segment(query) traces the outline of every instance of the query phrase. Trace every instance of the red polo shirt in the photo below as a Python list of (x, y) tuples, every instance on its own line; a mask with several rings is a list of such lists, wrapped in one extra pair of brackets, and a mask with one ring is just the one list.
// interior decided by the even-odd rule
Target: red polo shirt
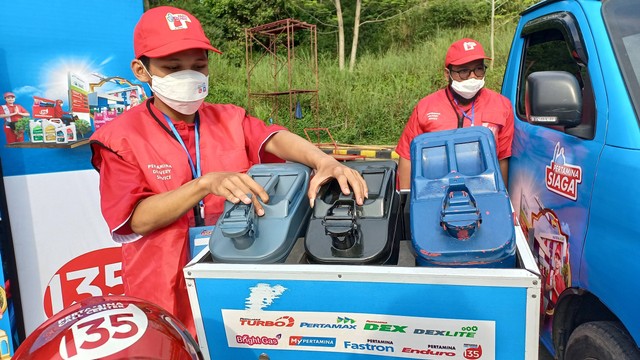
[(466, 113), (463, 123), (463, 127), (472, 126), (470, 116), (474, 121), (473, 126), (484, 126), (490, 129), (494, 135), (496, 142), (497, 159), (501, 160), (510, 157), (514, 130), (514, 117), (511, 103), (508, 98), (489, 89), (483, 88), (473, 103), (465, 106), (459, 106), (450, 98), (449, 91), (445, 88), (437, 91), (420, 100), (414, 109), (403, 131), (396, 148), (398, 155), (406, 159), (411, 159), (410, 148), (411, 142), (414, 138), (422, 133), (454, 129), (458, 127), (458, 117), (462, 112)]
[[(163, 114), (148, 101), (131, 109), (101, 128), (91, 137), (92, 163), (100, 173), (101, 210), (115, 242), (122, 243), (122, 276), (125, 295), (137, 297), (157, 304), (181, 320), (195, 336), (194, 324), (182, 271), (188, 260), (188, 229), (193, 223), (193, 212), (189, 211), (173, 223), (144, 236), (132, 232), (129, 221), (135, 206), (146, 197), (175, 189), (193, 178), (186, 153), (168, 128)], [(284, 129), (279, 126), (267, 126), (260, 120), (247, 115), (243, 109), (232, 105), (216, 105), (204, 103), (198, 111), (200, 118), (200, 145), (202, 173), (221, 171), (245, 172), (255, 163), (279, 161), (277, 157), (263, 151), (264, 143), (275, 133)], [(223, 210), (225, 198), (210, 195), (205, 198), (205, 222), (213, 225)], [(183, 122), (176, 122), (174, 126), (195, 160), (194, 126)]]

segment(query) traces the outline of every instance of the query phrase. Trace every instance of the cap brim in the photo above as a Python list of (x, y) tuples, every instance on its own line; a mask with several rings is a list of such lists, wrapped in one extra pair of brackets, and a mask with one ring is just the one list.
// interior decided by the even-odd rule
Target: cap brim
[(152, 58), (163, 57), (175, 53), (186, 50), (193, 49), (201, 49), (210, 50), (220, 54), (223, 53), (209, 44), (198, 40), (181, 40), (166, 44), (158, 48), (144, 53), (139, 56), (146, 56)]
[(448, 65), (456, 65), (456, 66), (465, 64), (474, 61), (482, 59), (491, 60), (493, 59), (491, 58), (486, 56), (470, 55), (469, 56), (458, 59), (449, 63)]

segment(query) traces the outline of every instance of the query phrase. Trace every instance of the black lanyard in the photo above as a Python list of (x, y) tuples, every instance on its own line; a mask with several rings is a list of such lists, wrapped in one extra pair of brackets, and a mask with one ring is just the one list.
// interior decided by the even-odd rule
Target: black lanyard
[[(454, 98), (452, 101), (453, 95), (452, 93), (450, 98), (448, 92), (448, 87), (445, 91), (445, 95), (447, 98), (458, 119), (457, 127), (462, 128), (463, 126), (464, 118), (468, 118), (471, 122), (471, 126), (474, 126), (475, 110), (475, 99), (473, 100), (472, 105), (472, 113), (470, 117), (465, 111), (461, 109), (458, 103)], [(461, 113), (458, 112), (459, 109)]]

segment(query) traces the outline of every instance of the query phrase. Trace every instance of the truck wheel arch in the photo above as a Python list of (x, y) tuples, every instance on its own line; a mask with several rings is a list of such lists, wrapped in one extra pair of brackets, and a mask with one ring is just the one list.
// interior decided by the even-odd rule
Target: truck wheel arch
[(570, 337), (574, 330), (581, 325), (586, 323), (599, 321), (620, 322), (618, 318), (593, 294), (583, 289), (577, 288), (569, 288), (564, 291), (559, 298), (554, 313), (552, 336), (554, 346), (559, 360), (564, 359), (564, 354)]

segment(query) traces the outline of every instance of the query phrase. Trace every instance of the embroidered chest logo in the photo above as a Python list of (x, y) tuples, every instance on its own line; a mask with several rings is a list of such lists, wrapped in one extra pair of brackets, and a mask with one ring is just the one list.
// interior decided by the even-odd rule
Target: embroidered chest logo
[(428, 112), (425, 117), (427, 121), (435, 121), (439, 119), (440, 113), (438, 112)]
[(172, 165), (168, 164), (147, 164), (147, 168), (156, 179), (162, 181), (167, 181), (171, 180), (172, 176)]
[(545, 173), (546, 185), (547, 189), (557, 194), (575, 201), (577, 198), (577, 185), (582, 182), (582, 170), (580, 166), (571, 165), (566, 162), (564, 147), (560, 147), (560, 143), (556, 143), (553, 158), (550, 164), (546, 166)]

